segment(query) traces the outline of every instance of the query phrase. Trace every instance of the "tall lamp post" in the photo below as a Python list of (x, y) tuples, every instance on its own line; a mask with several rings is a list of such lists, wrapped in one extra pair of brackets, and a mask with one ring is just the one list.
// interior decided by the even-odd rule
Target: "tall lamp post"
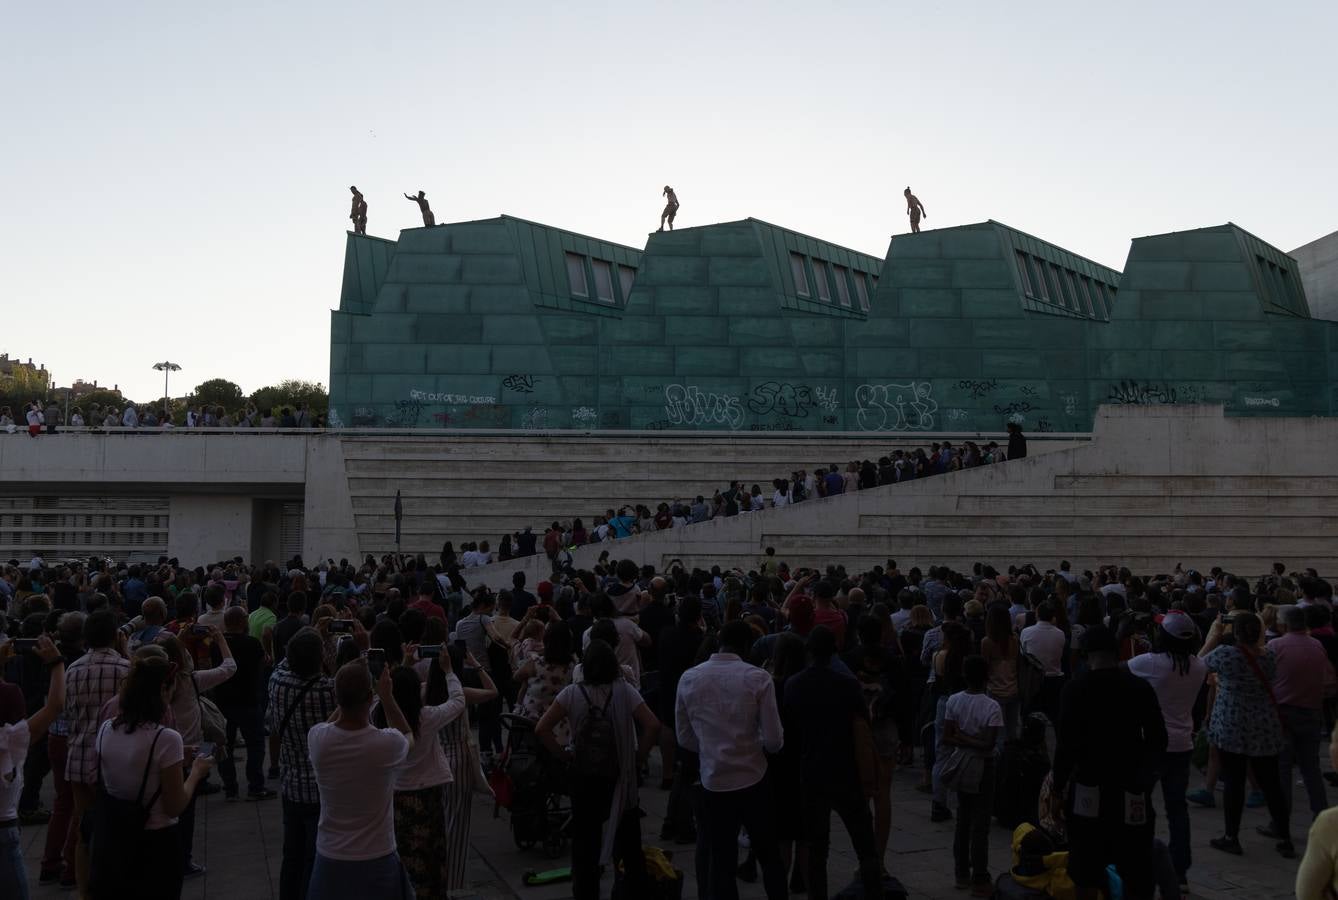
[(170, 421), (168, 379), (171, 372), (175, 372), (180, 370), (181, 366), (173, 362), (166, 361), (153, 364), (152, 369), (164, 372), (164, 421)]

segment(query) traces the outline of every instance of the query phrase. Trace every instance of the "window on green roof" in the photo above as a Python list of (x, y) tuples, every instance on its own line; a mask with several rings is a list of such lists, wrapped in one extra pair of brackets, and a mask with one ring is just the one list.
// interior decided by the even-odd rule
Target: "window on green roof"
[(814, 277), (816, 285), (816, 292), (819, 299), (825, 302), (831, 303), (831, 294), (830, 284), (828, 276), (828, 266), (826, 262), (814, 259), (813, 264)]
[(1015, 253), (1017, 263), (1017, 267), (1024, 294), (1028, 296), (1036, 296), (1029, 271), (1029, 262), (1027, 254), (1018, 249)]
[(618, 272), (623, 302), (626, 303), (630, 297), (637, 269), (623, 265), (618, 265)]
[(838, 265), (833, 265), (833, 272), (835, 279), (837, 297), (842, 307), (851, 307), (851, 299), (848, 279), (849, 273), (846, 267)]
[(860, 307), (866, 314), (870, 309), (868, 290), (865, 281), (865, 274), (858, 271), (852, 271), (856, 297)]
[(810, 293), (806, 271), (805, 256), (796, 252), (791, 252), (790, 257), (795, 291), (798, 296), (809, 296)]
[(579, 254), (569, 252), (565, 255), (571, 295), (588, 298), (589, 294), (585, 265), (585, 257)]
[(598, 259), (592, 259), (591, 264), (594, 277), (595, 297), (602, 302), (615, 303), (616, 299), (614, 293), (611, 263)]

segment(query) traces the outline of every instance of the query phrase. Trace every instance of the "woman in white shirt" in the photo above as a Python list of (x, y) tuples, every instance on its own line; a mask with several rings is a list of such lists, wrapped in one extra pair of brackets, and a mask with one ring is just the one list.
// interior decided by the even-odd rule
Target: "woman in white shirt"
[[(444, 896), (448, 878), (447, 865), (444, 788), (454, 777), (437, 734), (465, 711), (465, 697), (459, 680), (452, 674), (449, 654), (439, 645), (441, 652), (429, 671), (425, 687), (414, 669), (406, 666), (395, 669), (392, 674), (392, 692), (411, 729), (413, 739), (407, 756), (397, 769), (394, 788), (394, 821), (395, 841), (400, 858), (412, 881), (418, 898), (430, 900)], [(373, 716), (378, 727), (386, 727), (385, 713), (378, 707)]]
[(773, 495), (772, 502), (773, 508), (781, 508), (789, 505), (793, 502), (791, 489), (789, 481), (785, 479), (777, 479), (775, 482), (776, 489)]
[[(65, 697), (64, 662), (56, 645), (43, 635), (34, 651), (51, 672), (50, 684), (44, 706), (27, 719), (10, 725), (0, 725), (0, 822), (11, 823), (0, 828), (0, 897), (27, 900), (29, 895), (19, 828), (17, 807), (24, 785), (23, 772), (29, 748), (47, 734), (48, 727), (62, 714)], [(0, 670), (4, 669), (14, 652), (13, 640), (0, 644)]]
[(135, 896), (144, 900), (177, 900), (183, 883), (181, 832), (178, 818), (192, 800), (196, 786), (213, 765), (210, 757), (196, 756), (186, 777), (183, 772), (184, 747), (182, 733), (161, 724), (168, 711), (168, 697), (172, 687), (172, 668), (167, 656), (154, 651), (142, 653), (134, 659), (120, 694), (118, 713), (100, 727), (95, 744), (104, 791), (112, 798), (139, 803), (149, 813), (142, 833), (118, 834), (113, 820), (96, 818), (91, 843), (91, 896), (120, 896), (133, 883)]

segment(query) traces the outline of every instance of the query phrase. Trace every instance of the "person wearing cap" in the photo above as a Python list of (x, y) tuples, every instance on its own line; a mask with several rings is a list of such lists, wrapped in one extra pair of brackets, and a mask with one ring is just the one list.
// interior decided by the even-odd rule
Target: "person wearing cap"
[(1104, 625), (1094, 625), (1085, 632), (1082, 650), (1089, 667), (1065, 686), (1061, 696), (1053, 776), (1055, 794), (1066, 798), (1064, 809), (1069, 845), (1068, 871), (1075, 884), (1079, 900), (1096, 897), (1098, 891), (1108, 891), (1107, 866), (1114, 865), (1123, 883), (1126, 897), (1152, 897), (1155, 880), (1152, 864), (1155, 818), (1149, 795), (1169, 739), (1154, 689), (1147, 682), (1120, 667), (1116, 634)]
[(1157, 696), (1167, 733), (1167, 747), (1158, 773), (1169, 833), (1169, 849), (1183, 895), (1188, 889), (1187, 872), (1191, 864), (1190, 825), (1186, 798), (1193, 747), (1194, 707), (1205, 685), (1208, 667), (1194, 653), (1199, 637), (1198, 629), (1192, 618), (1183, 612), (1173, 611), (1164, 616), (1157, 632), (1154, 652), (1134, 656), (1126, 665), (1130, 672), (1150, 684)]

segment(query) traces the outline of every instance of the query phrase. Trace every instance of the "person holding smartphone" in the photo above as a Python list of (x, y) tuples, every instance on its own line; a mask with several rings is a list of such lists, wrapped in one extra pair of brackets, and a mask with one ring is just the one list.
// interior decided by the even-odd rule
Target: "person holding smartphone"
[[(29, 897), (18, 821), (18, 806), (24, 783), (23, 773), (29, 749), (45, 736), (49, 727), (62, 713), (65, 701), (64, 660), (56, 646), (47, 636), (41, 636), (32, 651), (52, 673), (45, 704), (30, 717), (13, 724), (0, 726), (0, 822), (9, 823), (0, 827), (0, 896), (25, 900)], [(4, 668), (15, 651), (16, 642), (11, 640), (0, 645), (0, 671)], [(12, 773), (12, 780), (4, 773)]]
[[(397, 852), (394, 824), (394, 794), (397, 776), (414, 743), (413, 731), (395, 697), (390, 668), (381, 656), (380, 672), (374, 683), (370, 669), (375, 662), (370, 650), (368, 660), (355, 660), (343, 665), (335, 675), (335, 697), (338, 707), (327, 722), (313, 726), (307, 736), (308, 752), (319, 790), (321, 808), (316, 839), (316, 856), (307, 893), (308, 900), (338, 900), (367, 897), (408, 897), (414, 890)], [(369, 716), (374, 696), (379, 701), (389, 727), (376, 728)]]

